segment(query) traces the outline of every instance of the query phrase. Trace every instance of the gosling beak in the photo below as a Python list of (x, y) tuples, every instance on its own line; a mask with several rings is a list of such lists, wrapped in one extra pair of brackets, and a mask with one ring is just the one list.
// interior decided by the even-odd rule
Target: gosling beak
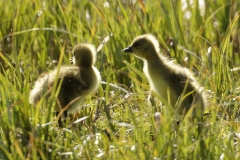
[(122, 50), (124, 52), (130, 52), (131, 53), (132, 51), (132, 47), (130, 46)]

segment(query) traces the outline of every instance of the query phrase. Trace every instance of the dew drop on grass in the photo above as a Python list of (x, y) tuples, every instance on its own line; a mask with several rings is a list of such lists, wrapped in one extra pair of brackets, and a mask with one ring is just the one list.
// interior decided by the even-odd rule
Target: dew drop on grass
[(96, 156), (98, 158), (103, 156), (104, 154), (104, 152), (101, 153)]
[(224, 158), (224, 153), (222, 153), (220, 157), (220, 160), (223, 160)]
[(110, 6), (109, 1), (108, 3), (107, 1), (103, 3), (103, 5), (105, 8), (109, 8)]
[(131, 151), (135, 151), (136, 150), (136, 146), (134, 144), (131, 148)]
[(43, 14), (42, 10), (39, 10), (37, 14), (38, 18), (39, 17)]

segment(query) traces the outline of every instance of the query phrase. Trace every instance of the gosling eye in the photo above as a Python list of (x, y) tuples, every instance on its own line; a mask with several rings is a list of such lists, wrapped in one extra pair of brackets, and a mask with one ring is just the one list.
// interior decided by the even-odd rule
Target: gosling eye
[(75, 52), (73, 52), (73, 56), (75, 56)]

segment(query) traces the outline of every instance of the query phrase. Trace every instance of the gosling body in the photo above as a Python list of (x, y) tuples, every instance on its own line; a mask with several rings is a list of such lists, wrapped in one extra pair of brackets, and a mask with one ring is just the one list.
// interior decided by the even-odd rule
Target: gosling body
[(198, 115), (202, 115), (206, 105), (206, 102), (204, 90), (198, 83), (189, 69), (180, 66), (167, 59), (167, 58), (160, 54), (160, 51), (158, 42), (154, 36), (150, 34), (144, 34), (146, 35), (139, 36), (134, 39), (132, 43), (129, 47), (124, 49), (123, 52), (128, 52), (132, 53), (139, 58), (143, 59), (144, 63), (144, 67), (143, 70), (145, 74), (149, 81), (151, 89), (154, 92), (160, 97), (170, 104), (171, 106), (176, 107), (178, 113), (182, 114), (186, 114), (192, 106), (194, 109), (194, 116)]
[(42, 96), (46, 95), (47, 97), (50, 96), (55, 81), (57, 81), (57, 86), (61, 85), (59, 93), (57, 97), (57, 101), (55, 107), (55, 111), (59, 111), (68, 105), (67, 112), (73, 112), (78, 109), (78, 108), (82, 103), (86, 97), (90, 95), (97, 90), (100, 84), (101, 77), (99, 71), (94, 66), (95, 61), (96, 57), (96, 52), (94, 46), (89, 44), (79, 44), (74, 47), (73, 52), (73, 64), (75, 65), (69, 66), (62, 66), (58, 69), (56, 69), (46, 74), (41, 75), (37, 80), (33, 88), (30, 93), (29, 102), (34, 105), (38, 103)]

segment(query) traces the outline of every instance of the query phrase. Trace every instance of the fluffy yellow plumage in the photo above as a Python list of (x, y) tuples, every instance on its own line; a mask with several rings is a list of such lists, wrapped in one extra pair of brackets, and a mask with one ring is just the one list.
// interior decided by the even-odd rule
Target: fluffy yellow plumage
[(55, 111), (59, 112), (63, 108), (69, 105), (67, 109), (68, 112), (73, 112), (78, 109), (79, 105), (83, 102), (86, 97), (90, 95), (97, 90), (100, 84), (101, 77), (99, 71), (94, 66), (96, 58), (96, 51), (94, 45), (81, 43), (75, 46), (73, 50), (73, 56), (72, 60), (74, 65), (68, 66), (60, 66), (58, 77), (57, 74), (57, 69), (54, 70), (48, 73), (44, 74), (39, 77), (35, 83), (33, 88), (30, 93), (29, 100), (30, 104), (36, 105), (41, 98), (45, 94), (50, 95), (53, 86), (56, 79), (59, 86), (61, 83), (61, 88), (57, 98), (58, 102), (57, 102), (55, 107)]
[(135, 38), (132, 43), (129, 47), (124, 49), (123, 52), (129, 52), (133, 54), (139, 58), (143, 59), (144, 63), (144, 69), (143, 67), (144, 72), (148, 79), (150, 84), (151, 90), (156, 93), (156, 94), (167, 102), (170, 102), (170, 105), (177, 108), (178, 113), (182, 114), (186, 114), (186, 112), (190, 110), (191, 107), (195, 107), (194, 108), (193, 116), (198, 116), (202, 115), (206, 105), (206, 98), (205, 93), (202, 87), (198, 83), (189, 69), (185, 68), (173, 63), (173, 62), (168, 60), (167, 58), (160, 54), (160, 50), (158, 42), (154, 36), (150, 34), (145, 34)]

